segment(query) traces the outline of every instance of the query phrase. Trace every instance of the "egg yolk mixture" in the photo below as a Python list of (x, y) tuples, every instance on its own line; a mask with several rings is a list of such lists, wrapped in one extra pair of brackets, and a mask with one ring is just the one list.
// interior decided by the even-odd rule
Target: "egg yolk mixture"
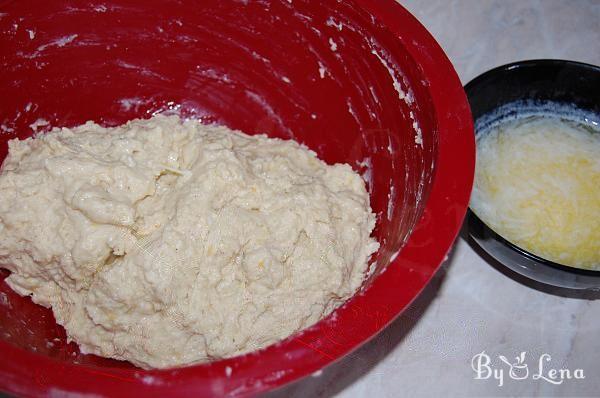
[(533, 115), (493, 125), (477, 139), (477, 161), (474, 190), (471, 201), (471, 208), (489, 227), (514, 244), (544, 258), (560, 264), (579, 268), (600, 270), (600, 133), (591, 125), (584, 125), (558, 117)]

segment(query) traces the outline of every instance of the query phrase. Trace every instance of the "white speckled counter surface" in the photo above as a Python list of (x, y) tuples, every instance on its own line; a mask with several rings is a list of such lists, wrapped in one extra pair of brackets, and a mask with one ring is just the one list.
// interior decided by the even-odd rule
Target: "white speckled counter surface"
[[(505, 271), (466, 240), (463, 233), (446, 263), (428, 287), (406, 312), (375, 339), (342, 361), (327, 368), (321, 373), (270, 395), (285, 397), (351, 397), (526, 396), (600, 396), (600, 300), (592, 300), (599, 297), (568, 297), (564, 292), (530, 283)], [(448, 54), (464, 84), (488, 69), (516, 60), (542, 58), (563, 58), (600, 65), (600, 0), (400, 0), (430, 31)], [(484, 351), (491, 362), (486, 366), (486, 356), (475, 357), (474, 365), (480, 364), (480, 380), (472, 367), (472, 357)], [(499, 355), (514, 365), (523, 351), (522, 362), (513, 368), (512, 376)], [(551, 378), (552, 368), (566, 379)]]

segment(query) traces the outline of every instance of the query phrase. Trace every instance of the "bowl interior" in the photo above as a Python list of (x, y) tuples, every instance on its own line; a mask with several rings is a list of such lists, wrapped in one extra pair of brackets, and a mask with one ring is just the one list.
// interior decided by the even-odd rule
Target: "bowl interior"
[[(25, 16), (22, 26), (1, 38), (8, 66), (3, 78), (0, 117), (5, 131), (2, 135), (2, 158), (6, 152), (8, 139), (32, 136), (31, 124), (41, 118), (53, 126), (73, 126), (92, 120), (112, 127), (133, 118), (146, 118), (157, 112), (166, 111), (221, 124), (250, 133), (265, 133), (272, 137), (293, 138), (305, 144), (329, 163), (346, 162), (365, 175), (369, 184), (373, 209), (379, 215), (375, 236), (383, 244), (375, 261), (381, 270), (408, 235), (422, 209), (431, 181), (436, 129), (435, 115), (415, 64), (406, 58), (391, 33), (370, 20), (368, 15), (354, 7), (337, 3), (333, 8), (320, 8), (282, 2), (270, 6), (260, 3), (203, 2), (197, 7), (174, 7), (165, 19), (163, 3), (155, 2), (140, 8), (113, 5), (100, 9), (70, 10), (65, 5), (50, 3), (25, 15), (9, 13), (2, 21), (5, 25), (17, 15)], [(8, 305), (0, 308), (4, 339), (23, 348), (66, 360), (114, 366), (119, 365), (91, 356), (78, 354), (64, 343), (63, 334), (54, 326), (50, 313), (21, 300), (3, 286)], [(413, 122), (417, 122), (423, 135), (423, 147), (416, 144)], [(25, 323), (32, 333), (19, 333)], [(20, 311), (9, 310), (18, 300)], [(36, 32), (32, 39), (28, 31)]]
[[(372, 261), (375, 271), (349, 307), (342, 308), (309, 331), (262, 352), (169, 373), (169, 384), (184, 377), (205, 382), (195, 388), (258, 390), (291, 379), (330, 362), (372, 336), (413, 299), (429, 280), (455, 237), (465, 211), (473, 170), (471, 127), (468, 108), (458, 80), (447, 59), (423, 27), (395, 2), (230, 1), (183, 2), (150, 0), (143, 2), (111, 1), (95, 4), (23, 1), (3, 3), (0, 9), (0, 42), (3, 76), (0, 82), (0, 160), (6, 155), (8, 139), (28, 137), (51, 126), (75, 126), (90, 119), (106, 126), (115, 126), (133, 118), (146, 118), (160, 111), (222, 124), (251, 134), (265, 133), (272, 137), (291, 138), (307, 145), (328, 163), (346, 162), (365, 177), (377, 219), (375, 235), (382, 247)], [(102, 391), (97, 374), (113, 375), (112, 383), (139, 382), (139, 375), (167, 376), (166, 372), (139, 372), (126, 363), (80, 354), (75, 344), (66, 344), (64, 330), (55, 324), (51, 312), (12, 292), (0, 281), (0, 344), (15, 355), (14, 373), (22, 371), (17, 366), (39, 359), (48, 368), (58, 364), (78, 377), (43, 376), (82, 391)], [(438, 161), (450, 162), (450, 153), (440, 161), (440, 145), (463, 148), (465, 155), (452, 163), (459, 177), (441, 176), (433, 211), (426, 208)], [(225, 366), (235, 369), (225, 388)], [(447, 136), (440, 137), (440, 119), (446, 124)], [(412, 235), (411, 250), (400, 250)], [(262, 375), (260, 371), (279, 370), (276, 376)], [(436, 107), (432, 97), (442, 91)], [(414, 227), (423, 214), (422, 228)], [(385, 268), (393, 261), (393, 273)], [(379, 281), (376, 294), (371, 286)]]

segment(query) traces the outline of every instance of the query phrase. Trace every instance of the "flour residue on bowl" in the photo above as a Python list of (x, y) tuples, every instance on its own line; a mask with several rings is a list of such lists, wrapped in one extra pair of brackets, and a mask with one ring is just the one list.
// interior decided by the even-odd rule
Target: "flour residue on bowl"
[[(392, 80), (393, 87), (398, 94), (398, 98), (406, 103), (409, 107), (413, 105), (415, 101), (413, 92), (405, 76), (395, 68), (393, 64), (389, 59), (389, 55), (375, 42), (371, 39), (370, 44), (372, 49), (371, 53), (377, 57), (382, 65), (386, 68)], [(417, 119), (412, 109), (409, 114), (411, 125), (415, 133), (414, 140), (416, 146), (423, 148), (423, 135)], [(397, 75), (401, 76), (399, 81)]]
[[(405, 91), (397, 76), (400, 72), (394, 67), (392, 62), (387, 59), (388, 57), (384, 51), (377, 43), (371, 41), (371, 53), (377, 57), (383, 66), (387, 69), (390, 76), (393, 82), (393, 86), (398, 94), (399, 99), (405, 102), (410, 105), (414, 102), (414, 96), (411, 91), (406, 81), (403, 82), (406, 87), (407, 87)], [(400, 78), (404, 80), (404, 76)]]
[[(59, 37), (46, 43), (39, 46), (37, 48), (33, 53), (25, 53), (21, 51), (17, 52), (17, 55), (23, 58), (28, 59), (34, 59), (39, 57), (44, 54), (46, 50), (53, 47), (60, 48), (67, 46), (78, 38), (79, 34), (72, 34)], [(36, 30), (27, 30), (28, 35), (30, 40), (33, 40), (36, 36)], [(42, 67), (45, 64), (41, 64)]]
[(373, 169), (372, 161), (371, 157), (366, 157), (359, 162), (358, 165), (361, 171), (361, 176), (366, 183), (369, 190), (372, 187), (373, 183), (372, 177)]
[(44, 118), (38, 118), (31, 124), (29, 126), (34, 133), (35, 134), (39, 133), (41, 129), (42, 128), (46, 128), (50, 125), (49, 121)]

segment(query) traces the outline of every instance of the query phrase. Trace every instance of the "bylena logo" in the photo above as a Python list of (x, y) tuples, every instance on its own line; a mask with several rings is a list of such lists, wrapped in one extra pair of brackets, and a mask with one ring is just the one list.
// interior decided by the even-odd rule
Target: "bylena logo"
[(498, 360), (493, 363), (492, 357), (483, 350), (481, 353), (474, 355), (471, 361), (471, 366), (475, 374), (474, 379), (479, 380), (484, 380), (493, 379), (497, 381), (499, 387), (503, 387), (506, 377), (513, 380), (527, 380), (525, 379), (539, 380), (557, 385), (562, 384), (565, 380), (578, 379), (585, 379), (584, 370), (580, 369), (571, 370), (562, 368), (558, 369), (551, 365), (552, 358), (549, 354), (545, 353), (540, 356), (530, 370), (525, 351), (516, 356), (514, 361), (509, 360), (503, 355), (497, 355)]

